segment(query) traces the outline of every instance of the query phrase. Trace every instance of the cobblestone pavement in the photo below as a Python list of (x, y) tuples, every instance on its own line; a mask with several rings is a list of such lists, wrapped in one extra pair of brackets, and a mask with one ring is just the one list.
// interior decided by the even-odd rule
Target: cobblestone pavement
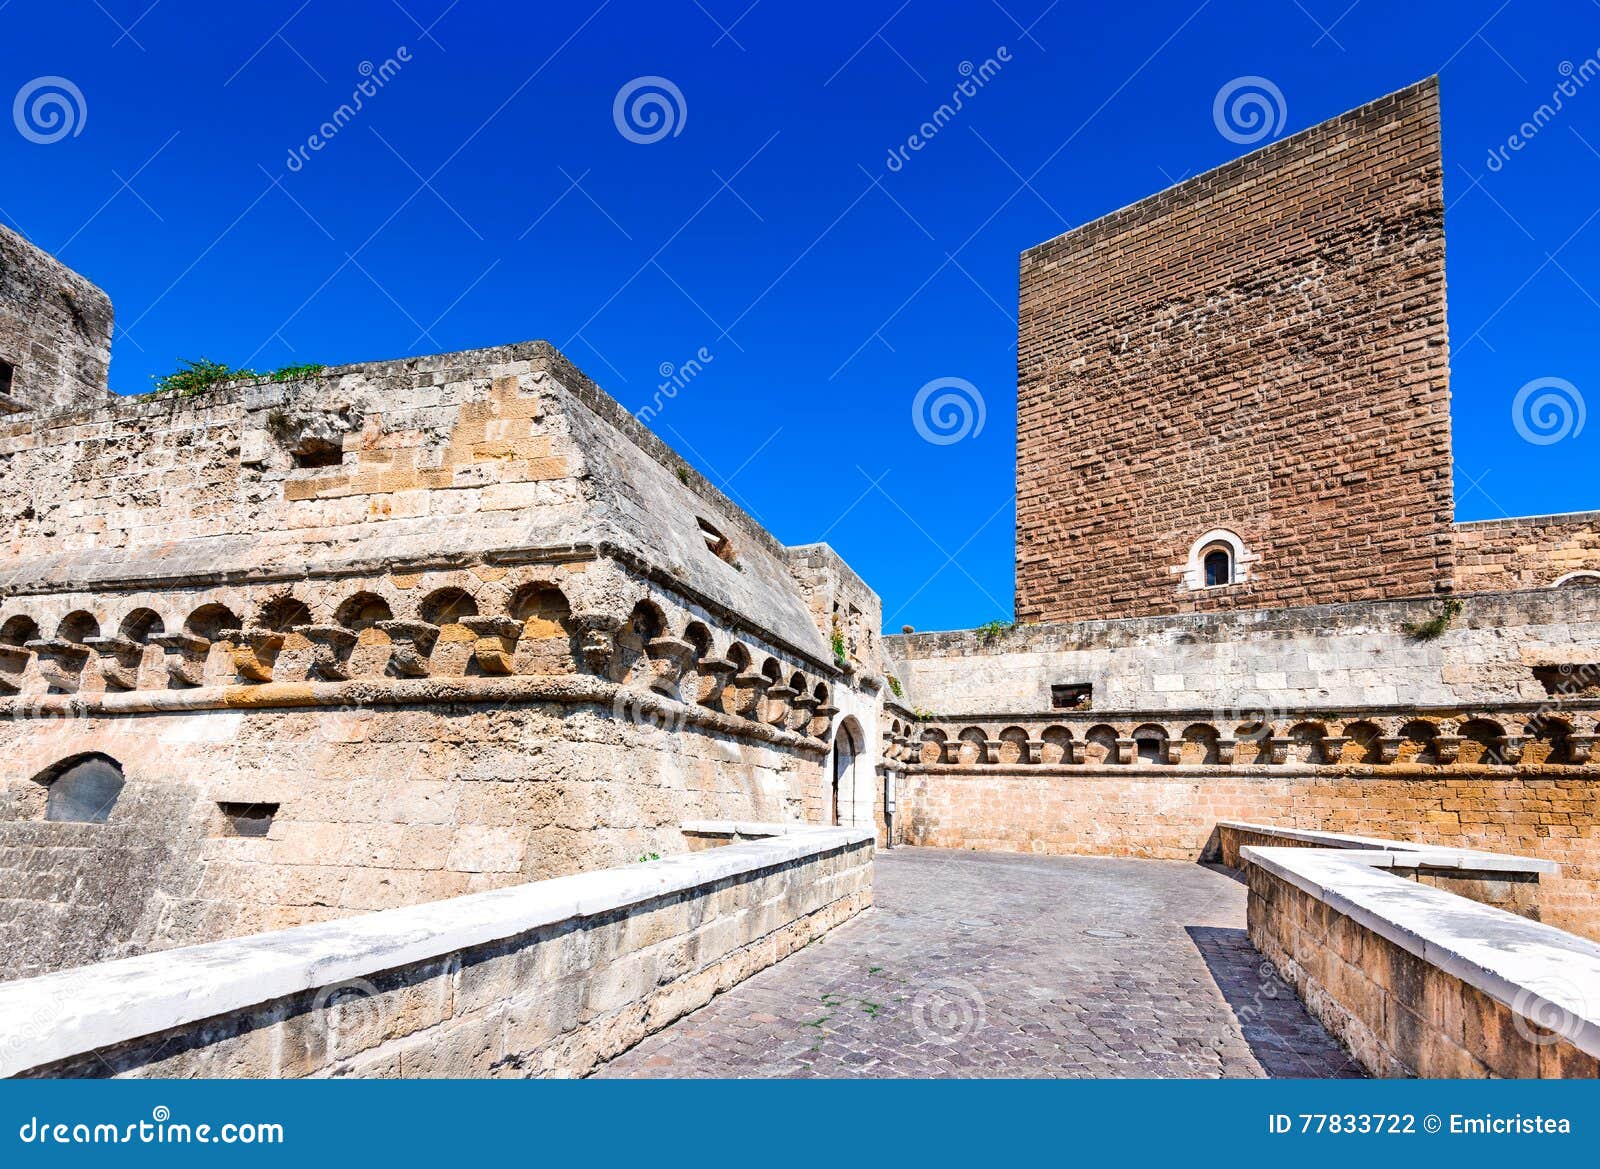
[(1255, 951), (1244, 933), (1246, 889), (1231, 876), (1196, 864), (1107, 858), (1043, 857), (901, 848), (877, 854), (875, 908), (626, 1052), (597, 1073), (613, 1077), (941, 1077), (962, 1076), (1167, 1077), (1354, 1076), (1362, 1073)]

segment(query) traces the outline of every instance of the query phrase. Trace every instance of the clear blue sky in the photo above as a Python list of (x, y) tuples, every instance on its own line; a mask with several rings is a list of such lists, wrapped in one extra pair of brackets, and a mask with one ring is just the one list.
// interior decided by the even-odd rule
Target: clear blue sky
[[(1213, 98), (1237, 76), (1265, 76), (1282, 91), (1289, 133), (1433, 73), (1442, 75), (1458, 517), (1468, 519), (1599, 506), (1600, 418), (1556, 444), (1526, 443), (1511, 426), (1512, 399), (1533, 378), (1562, 377), (1600, 403), (1600, 76), (1495, 172), (1487, 160), (1573, 69), (1600, 53), (1600, 5), (1523, 0), (1230, 2), (1087, 6), (1043, 0), (794, 3), (711, 0), (514, 5), (465, 0), (311, 0), (278, 5), (152, 0), (0, 0), (0, 105), (41, 75), (73, 81), (87, 110), (76, 134), (37, 144), (0, 119), (0, 218), (101, 284), (118, 307), (113, 388), (138, 393), (183, 357), (268, 367), (301, 360), (334, 364), (548, 337), (631, 409), (651, 403), (664, 365), (680, 368), (703, 348), (712, 360), (654, 419), (657, 432), (788, 543), (828, 540), (883, 594), (887, 627), (957, 628), (1011, 615), (1017, 255), (1023, 248), (1249, 150), (1218, 132)], [(939, 377), (970, 381), (986, 405), (983, 431), (946, 445), (924, 442), (910, 418), (918, 388)], [(614, 98), (635, 77), (665, 76), (682, 92), (682, 121), (659, 142), (633, 143), (614, 124)], [(895, 171), (887, 161), (963, 78), (1004, 45), (1010, 57), (947, 127)], [(409, 58), (339, 133), (292, 171), (288, 157), (401, 45)]]

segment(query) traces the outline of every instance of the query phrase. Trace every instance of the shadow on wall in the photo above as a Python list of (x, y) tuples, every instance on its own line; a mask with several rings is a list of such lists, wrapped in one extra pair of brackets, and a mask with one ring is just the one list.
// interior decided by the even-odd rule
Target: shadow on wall
[[(1188, 925), (1186, 931), (1205, 962), (1221, 994), (1235, 1014), (1244, 1039), (1266, 1076), (1273, 1078), (1321, 1077), (1327, 1074), (1323, 1060), (1314, 1068), (1301, 1053), (1337, 1043), (1305, 1008), (1293, 987), (1281, 979), (1272, 964), (1257, 952), (1244, 929)], [(1363, 1078), (1364, 1074), (1358, 1064), (1347, 1058), (1342, 1077)]]

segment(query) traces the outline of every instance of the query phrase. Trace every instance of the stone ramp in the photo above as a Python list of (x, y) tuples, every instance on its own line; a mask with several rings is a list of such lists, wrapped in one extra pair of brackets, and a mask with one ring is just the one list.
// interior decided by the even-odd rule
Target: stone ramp
[(903, 848), (877, 854), (875, 910), (748, 981), (618, 1057), (596, 1074), (609, 1077), (1168, 1077), (1359, 1077), (1361, 1070), (1315, 1020), (1244, 936), (1246, 887), (1220, 871), (1192, 864), (1112, 858), (1048, 857)]

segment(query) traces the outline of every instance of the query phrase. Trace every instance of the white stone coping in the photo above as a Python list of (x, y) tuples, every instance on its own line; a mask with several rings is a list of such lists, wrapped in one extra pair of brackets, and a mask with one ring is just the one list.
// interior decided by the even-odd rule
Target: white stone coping
[(829, 831), (830, 827), (800, 823), (712, 820), (683, 822), (680, 827), (685, 834), (704, 836), (731, 836), (759, 838)]
[(1373, 867), (1469, 869), (1473, 870), (1553, 874), (1559, 872), (1559, 865), (1550, 860), (1469, 849), (1429, 845), (1349, 834), (1284, 827), (1242, 821), (1218, 820), (1217, 828), (1298, 840), (1324, 848), (1375, 851), (1390, 855), (1388, 860), (1371, 859), (1366, 862)]
[(64, 1059), (314, 989), (437, 958), (569, 920), (596, 915), (874, 840), (871, 829), (816, 828), (765, 839), (364, 915), (99, 963), (0, 985), (0, 1075), (8, 1076)]
[[(1600, 1057), (1600, 944), (1498, 908), (1478, 903), (1436, 887), (1394, 877), (1388, 870), (1400, 859), (1395, 852), (1247, 846), (1240, 850), (1246, 860), (1314, 897), (1379, 936), (1480, 991), (1542, 1027), (1553, 1030), (1590, 1055)], [(1482, 868), (1478, 861), (1469, 857), (1465, 867)]]

